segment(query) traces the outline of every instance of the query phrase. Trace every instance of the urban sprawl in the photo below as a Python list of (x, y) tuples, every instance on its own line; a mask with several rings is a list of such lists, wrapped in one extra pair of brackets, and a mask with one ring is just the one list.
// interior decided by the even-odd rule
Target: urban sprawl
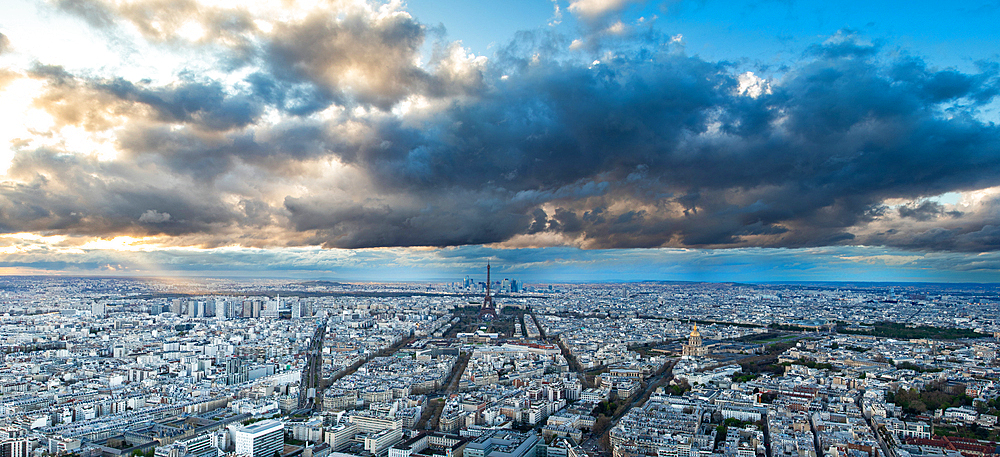
[(1000, 296), (991, 285), (881, 284), (710, 284), (706, 283), (530, 284), (484, 275), (436, 284), (97, 278), (0, 277), (0, 456), (149, 457), (786, 457), (987, 457), (1000, 454), (1000, 366), (997, 355), (1000, 326)]

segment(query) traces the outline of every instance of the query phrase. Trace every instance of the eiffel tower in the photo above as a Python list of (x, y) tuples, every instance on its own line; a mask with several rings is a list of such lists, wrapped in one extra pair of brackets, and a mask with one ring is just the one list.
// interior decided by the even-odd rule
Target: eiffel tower
[(486, 293), (479, 314), (479, 318), (483, 320), (490, 321), (496, 319), (498, 315), (491, 296), (491, 286), (490, 265), (488, 262), (487, 269)]

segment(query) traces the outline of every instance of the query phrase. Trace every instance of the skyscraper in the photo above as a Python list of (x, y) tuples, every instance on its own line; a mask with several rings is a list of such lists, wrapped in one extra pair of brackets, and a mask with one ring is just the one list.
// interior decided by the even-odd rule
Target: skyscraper
[(273, 300), (267, 300), (264, 305), (264, 311), (261, 313), (261, 317), (272, 318), (276, 318), (279, 316), (280, 302), (280, 297), (277, 297)]
[(106, 317), (106, 307), (105, 303), (97, 301), (97, 302), (92, 303), (91, 307), (92, 315), (95, 317)]
[(215, 298), (215, 315), (216, 319), (223, 320), (231, 316), (228, 311), (228, 300), (220, 298)]
[(231, 357), (226, 360), (226, 381), (227, 385), (233, 385), (242, 383), (249, 380), (249, 368), (240, 357)]

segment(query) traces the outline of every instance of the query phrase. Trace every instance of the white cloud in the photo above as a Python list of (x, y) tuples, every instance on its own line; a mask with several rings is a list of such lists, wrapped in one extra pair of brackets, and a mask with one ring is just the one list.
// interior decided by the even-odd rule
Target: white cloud
[(619, 20), (610, 26), (605, 30), (606, 33), (616, 35), (620, 35), (624, 33), (626, 29), (625, 25)]
[(553, 15), (549, 22), (549, 26), (556, 26), (562, 22), (562, 12), (558, 0), (552, 0), (554, 9)]
[(145, 223), (152, 223), (152, 224), (168, 222), (171, 217), (169, 213), (163, 212), (162, 213), (152, 209), (146, 211), (139, 217), (139, 221)]
[(620, 11), (626, 7), (632, 0), (576, 0), (570, 2), (568, 9), (577, 16), (588, 20), (596, 20), (602, 18), (608, 14)]
[(737, 94), (756, 98), (765, 94), (771, 94), (772, 92), (770, 85), (766, 80), (757, 76), (752, 72), (748, 72), (738, 75), (738, 81), (739, 85), (737, 89)]

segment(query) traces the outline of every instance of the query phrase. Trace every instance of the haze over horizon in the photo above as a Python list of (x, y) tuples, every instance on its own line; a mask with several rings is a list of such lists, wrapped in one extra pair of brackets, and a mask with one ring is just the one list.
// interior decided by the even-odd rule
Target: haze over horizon
[(532, 281), (582, 280), (1000, 282), (1000, 29), (1000, 4), (988, 1), (936, 6), (915, 3), (833, 5), (816, 1), (758, 1), (520, 0), (504, 4), (454, 1), (264, 0), (239, 4), (214, 0), (9, 0), (0, 10), (0, 255), (0, 274), (260, 277), (344, 280), (419, 280), (476, 274), (488, 258), (505, 274)]

